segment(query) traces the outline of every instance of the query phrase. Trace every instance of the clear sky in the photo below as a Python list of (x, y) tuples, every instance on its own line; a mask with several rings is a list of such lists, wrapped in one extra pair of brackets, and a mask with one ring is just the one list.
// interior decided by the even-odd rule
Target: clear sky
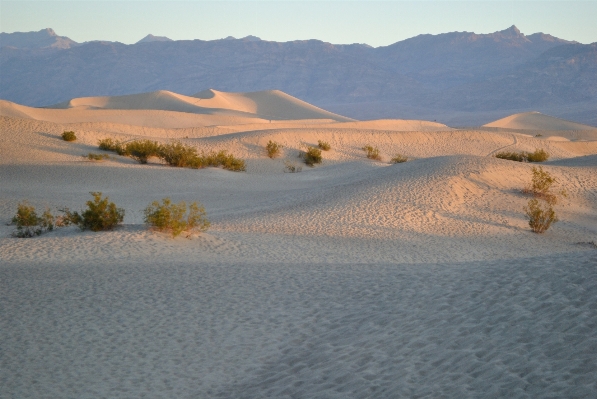
[(585, 1), (562, 0), (558, 1), (477, 0), (461, 1), (435, 0), (401, 1), (397, 0), (377, 1), (362, 0), (358, 1), (287, 1), (283, 0), (271, 1), (147, 1), (130, 0), (116, 1), (93, 0), (63, 1), (0, 1), (0, 32), (37, 31), (44, 28), (52, 28), (60, 35), (69, 37), (78, 42), (93, 40), (117, 41), (128, 44), (136, 42), (150, 33), (176, 40), (189, 39), (213, 40), (228, 36), (241, 37), (253, 34), (265, 40), (280, 41), (317, 39), (337, 44), (364, 43), (374, 46), (382, 46), (424, 33), (435, 34), (456, 31), (470, 31), (478, 33), (490, 33), (515, 25), (525, 34), (544, 32), (565, 39), (588, 43), (597, 42), (597, 0)]

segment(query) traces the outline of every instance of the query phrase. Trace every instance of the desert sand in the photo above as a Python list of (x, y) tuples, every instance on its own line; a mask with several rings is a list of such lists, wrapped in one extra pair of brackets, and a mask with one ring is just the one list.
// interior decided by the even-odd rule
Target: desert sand
[[(355, 121), (322, 110), (278, 91), (251, 93), (226, 93), (210, 90), (188, 97), (165, 91), (128, 96), (75, 99), (43, 110), (0, 101), (0, 291), (2, 296), (0, 326), (0, 396), (14, 397), (349, 398), (444, 397), (595, 397), (597, 391), (597, 129), (538, 114), (515, 115), (476, 129), (458, 130), (434, 122), (393, 120)], [(178, 140), (204, 151), (225, 149), (247, 161), (247, 172), (237, 173), (214, 168), (196, 170), (172, 168), (152, 159), (147, 166), (117, 155), (102, 163), (85, 160), (81, 155), (96, 152), (99, 138)], [(90, 191), (101, 191), (126, 211), (123, 227), (98, 234), (69, 226), (31, 239), (12, 238), (9, 223), (22, 199), (37, 207), (82, 209)], [(532, 165), (493, 158), (498, 151), (531, 151), (543, 147), (552, 157), (542, 165), (569, 194), (556, 209), (561, 220), (543, 235), (531, 233), (522, 210), (528, 199), (520, 190), (530, 182)], [(142, 210), (152, 201), (165, 198), (203, 203), (212, 224), (207, 233), (174, 239), (144, 227)], [(299, 150), (320, 140), (332, 144), (321, 165), (311, 168), (303, 164), (302, 173), (284, 173), (284, 160), (300, 165)], [(270, 139), (284, 145), (281, 157), (269, 160), (263, 148)], [(368, 160), (361, 148), (368, 144), (380, 148), (382, 161)], [(75, 130), (78, 140), (71, 143), (59, 139), (64, 130)], [(410, 161), (395, 165), (388, 162), (398, 152)]]

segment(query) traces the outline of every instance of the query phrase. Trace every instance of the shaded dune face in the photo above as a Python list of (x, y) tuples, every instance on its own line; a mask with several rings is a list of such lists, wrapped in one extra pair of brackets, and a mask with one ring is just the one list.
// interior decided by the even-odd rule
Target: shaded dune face
[(597, 131), (597, 128), (554, 117), (536, 112), (529, 112), (511, 115), (509, 116), (484, 125), (486, 127), (506, 128), (510, 129), (533, 130), (566, 131), (585, 130), (590, 130)]

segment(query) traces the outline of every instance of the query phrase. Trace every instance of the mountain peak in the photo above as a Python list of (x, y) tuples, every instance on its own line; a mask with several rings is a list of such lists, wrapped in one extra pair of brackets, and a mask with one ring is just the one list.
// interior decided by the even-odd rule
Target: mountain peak
[(43, 48), (66, 49), (70, 48), (79, 44), (69, 38), (64, 36), (58, 36), (52, 28), (47, 28), (39, 31), (27, 32), (0, 33), (0, 46), (8, 46), (23, 49), (38, 49)]
[(143, 43), (156, 42), (168, 42), (173, 40), (169, 38), (164, 36), (154, 36), (153, 34), (149, 34), (135, 44)]

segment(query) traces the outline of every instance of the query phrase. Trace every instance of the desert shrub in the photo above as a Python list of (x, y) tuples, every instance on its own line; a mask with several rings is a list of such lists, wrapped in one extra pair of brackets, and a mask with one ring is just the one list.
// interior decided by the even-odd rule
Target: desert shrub
[(306, 151), (302, 152), (300, 156), (302, 157), (305, 163), (309, 166), (315, 166), (313, 165), (318, 164), (322, 163), (322, 159), (321, 150), (318, 148), (312, 147), (308, 147)]
[(544, 202), (540, 202), (537, 198), (532, 198), (524, 208), (526, 215), (529, 220), (529, 225), (534, 232), (539, 234), (543, 233), (554, 223), (558, 221), (557, 216), (550, 203)]
[(494, 157), (502, 159), (510, 160), (520, 162), (541, 162), (545, 161), (549, 158), (549, 154), (545, 150), (541, 149), (536, 149), (533, 153), (527, 152), (500, 152), (495, 154)]
[(64, 141), (68, 141), (69, 142), (74, 141), (77, 139), (76, 135), (74, 131), (64, 131), (61, 136)]
[(321, 150), (325, 151), (329, 151), (331, 149), (331, 145), (327, 142), (320, 140), (318, 140), (318, 146)]
[(515, 152), (509, 152), (503, 151), (505, 152), (499, 152), (494, 155), (496, 158), (508, 160), (520, 162), (525, 162), (526, 160), (526, 156), (524, 152), (519, 153)]
[(537, 149), (532, 153), (526, 153), (526, 158), (528, 162), (542, 162), (546, 161), (549, 157), (549, 153), (542, 149)]
[(177, 141), (168, 144), (162, 145), (159, 152), (159, 156), (169, 165), (179, 167), (188, 167), (199, 168), (203, 166), (199, 160), (196, 148)]
[(111, 157), (107, 154), (100, 154), (88, 153), (87, 155), (83, 155), (83, 157), (89, 159), (87, 160), (96, 161), (101, 161), (107, 159), (108, 159)]
[(379, 150), (377, 147), (373, 147), (369, 145), (367, 145), (362, 148), (366, 153), (367, 158), (377, 160), (381, 160), (381, 155), (379, 154)]
[(16, 229), (12, 234), (13, 237), (28, 238), (40, 235), (46, 231), (52, 231), (54, 228), (54, 217), (48, 208), (41, 217), (37, 215), (35, 208), (25, 201), (20, 203), (19, 203), (16, 215), (12, 219), (10, 223), (16, 225)]
[(536, 134), (535, 137), (541, 137), (544, 135), (540, 134)]
[(107, 139), (102, 139), (98, 142), (100, 151), (101, 150), (115, 152), (119, 155), (124, 155), (122, 156), (128, 155), (126, 152), (126, 148), (125, 144), (120, 141), (111, 139), (112, 138), (105, 138)]
[(552, 185), (558, 182), (556, 178), (552, 176), (540, 166), (532, 168), (532, 179), (530, 184), (522, 190), (524, 193), (532, 195), (537, 198), (543, 199), (551, 205), (555, 205), (559, 201), (559, 197), (567, 197), (567, 194), (565, 190), (560, 190), (559, 192), (555, 193), (551, 191)]
[(300, 165), (296, 165), (294, 162), (288, 161), (284, 161), (284, 165), (285, 167), (284, 172), (287, 173), (297, 173), (302, 171), (302, 167)]
[(202, 156), (202, 161), (205, 166), (209, 166), (216, 167), (221, 166), (225, 169), (233, 171), (246, 171), (244, 160), (236, 158), (231, 154), (224, 150), (217, 152), (213, 151), (207, 154)]
[(269, 140), (265, 148), (267, 153), (268, 157), (273, 158), (274, 158), (280, 155), (281, 150), (283, 146), (280, 144), (271, 140)]
[(87, 230), (98, 231), (111, 230), (123, 221), (125, 211), (121, 208), (117, 208), (114, 203), (108, 201), (108, 197), (102, 198), (102, 192), (90, 192), (93, 197), (93, 201), (86, 201), (87, 209), (80, 213), (76, 212), (71, 212), (68, 208), (61, 210), (65, 214), (63, 223), (66, 225), (73, 224), (78, 225), (81, 230)]
[(211, 224), (207, 219), (204, 207), (196, 202), (191, 203), (188, 207), (188, 213), (186, 203), (183, 201), (177, 204), (172, 203), (169, 198), (164, 198), (161, 203), (157, 201), (152, 202), (144, 211), (145, 219), (145, 223), (159, 231), (163, 231), (171, 233), (174, 238), (184, 232), (198, 231), (199, 232), (206, 231)]
[(407, 157), (400, 154), (396, 154), (391, 160), (391, 163), (395, 164), (399, 163), (403, 163), (408, 161), (408, 159)]
[(129, 156), (134, 159), (138, 162), (145, 165), (150, 157), (159, 157), (160, 155), (161, 147), (159, 143), (155, 141), (147, 140), (137, 140), (125, 144), (125, 153)]

